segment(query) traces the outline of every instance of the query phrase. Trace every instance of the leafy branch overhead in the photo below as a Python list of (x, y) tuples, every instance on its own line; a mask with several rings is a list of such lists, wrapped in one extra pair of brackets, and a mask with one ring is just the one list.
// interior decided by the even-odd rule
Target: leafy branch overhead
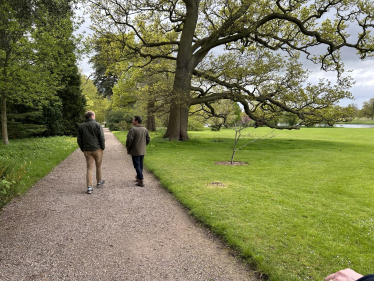
[[(241, 103), (246, 113), (259, 124), (279, 128), (270, 121), (285, 112), (295, 115), (300, 119), (299, 123), (288, 128), (297, 128), (302, 125), (310, 125), (324, 120), (331, 122), (344, 119), (347, 113), (334, 106), (340, 99), (352, 97), (348, 90), (352, 83), (351, 79), (343, 75), (344, 66), (340, 53), (343, 47), (354, 48), (361, 59), (371, 56), (374, 49), (374, 41), (372, 37), (374, 10), (372, 1), (351, 0), (318, 0), (314, 1), (298, 0), (285, 1), (279, 0), (268, 1), (248, 0), (237, 1), (208, 0), (204, 1), (192, 0), (177, 1), (173, 0), (154, 1), (148, 0), (124, 1), (85, 0), (91, 7), (93, 28), (98, 38), (110, 35), (111, 40), (118, 46), (119, 60), (140, 59), (138, 65), (135, 61), (132, 66), (143, 66), (153, 61), (167, 60), (175, 62), (175, 68), (168, 70), (174, 73), (174, 79), (168, 129), (165, 138), (184, 140), (188, 138), (186, 133), (189, 107), (195, 104), (205, 104), (208, 109), (209, 104), (220, 99), (229, 99)], [(308, 72), (302, 68), (299, 59), (302, 54), (308, 59), (320, 65), (323, 70), (337, 72), (337, 81), (335, 85), (328, 81), (321, 81), (315, 85), (307, 84)]]

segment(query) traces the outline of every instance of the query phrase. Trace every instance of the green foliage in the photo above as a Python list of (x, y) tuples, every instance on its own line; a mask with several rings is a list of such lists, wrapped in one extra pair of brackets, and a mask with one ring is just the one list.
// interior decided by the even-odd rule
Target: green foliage
[(0, 181), (0, 192), (2, 195), (6, 195), (9, 191), (11, 184), (13, 184), (16, 182), (14, 181), (10, 182), (4, 179)]
[(90, 110), (95, 112), (95, 117), (96, 121), (100, 123), (104, 123), (105, 119), (105, 114), (108, 107), (108, 100), (98, 93), (96, 86), (94, 85), (92, 80), (88, 79), (85, 75), (81, 75), (81, 87), (82, 93), (85, 97), (87, 102), (86, 107), (86, 111)]
[(62, 135), (63, 135), (64, 131), (64, 127), (62, 122), (61, 121), (63, 118), (63, 113), (62, 115), (63, 107), (60, 99), (56, 99), (55, 102), (51, 101), (47, 101), (43, 106), (42, 110), (44, 119), (43, 121), (47, 128), (45, 135), (49, 136)]
[[(122, 46), (115, 41), (116, 36), (97, 34), (90, 39), (94, 50), (97, 52), (93, 59), (95, 72), (94, 82), (97, 87), (100, 94), (106, 96), (111, 95), (108, 104), (108, 110), (120, 110), (125, 109), (143, 117), (146, 122), (143, 124), (147, 126), (149, 130), (153, 130), (155, 125), (163, 125), (167, 120), (167, 113), (169, 109), (170, 91), (171, 93), (173, 75), (165, 71), (174, 69), (174, 63), (166, 61), (158, 61), (148, 64), (148, 60), (139, 58), (122, 60), (124, 54), (120, 52)], [(152, 36), (157, 36), (157, 34), (152, 34)], [(152, 120), (156, 122), (147, 122)]]
[(73, 63), (72, 65), (68, 65), (69, 67), (63, 77), (65, 84), (64, 88), (58, 91), (57, 95), (61, 101), (62, 107), (61, 111), (62, 115), (62, 119), (60, 121), (63, 127), (63, 135), (71, 135), (75, 136), (77, 130), (78, 124), (84, 121), (84, 115), (86, 104), (86, 99), (82, 92), (80, 88), (81, 84), (81, 77), (76, 66)]
[[(206, 224), (253, 264), (272, 281), (321, 280), (331, 273), (343, 268), (349, 267), (363, 274), (372, 273), (372, 262), (374, 255), (371, 249), (374, 242), (373, 227), (373, 215), (374, 177), (372, 171), (372, 155), (374, 151), (372, 129), (322, 128), (304, 128), (300, 130), (278, 130), (276, 138), (256, 142), (243, 148), (237, 160), (249, 163), (241, 166), (215, 165), (220, 161), (229, 161), (235, 132), (230, 129), (223, 129), (219, 132), (204, 131), (200, 132), (190, 132), (190, 140), (185, 142), (172, 142), (164, 141), (159, 134), (151, 133), (152, 143), (148, 146), (145, 166), (159, 178), (163, 186), (173, 193), (190, 211), (196, 217)], [(248, 132), (254, 130), (261, 136), (271, 130), (265, 128), (247, 128)], [(126, 133), (114, 133), (123, 143), (126, 138)], [(240, 140), (238, 145), (244, 144), (247, 140)]]
[[(214, 116), (214, 107), (210, 106), (217, 100), (229, 100), (240, 103), (246, 114), (260, 126), (278, 127), (278, 121), (285, 112), (296, 116), (287, 118), (287, 123), (298, 123), (287, 128), (294, 129), (324, 122), (329, 124), (351, 118), (350, 112), (335, 106), (341, 99), (352, 98), (352, 94), (348, 91), (353, 82), (349, 76), (345, 76), (340, 50), (345, 47), (354, 48), (361, 59), (371, 56), (374, 50), (374, 37), (368, 32), (373, 26), (373, 1), (242, 1), (204, 0), (192, 4), (193, 1), (162, 1), (162, 5), (155, 5), (154, 1), (140, 0), (134, 2), (122, 0), (115, 1), (87, 0), (97, 41), (105, 41), (106, 48), (102, 59), (121, 64), (125, 72), (142, 66), (147, 74), (150, 65), (165, 75), (172, 73), (174, 78), (172, 89), (168, 93), (167, 103), (170, 107), (169, 127), (165, 136), (172, 140), (188, 140), (186, 129), (189, 109), (194, 105), (200, 105)], [(323, 79), (314, 84), (308, 83), (309, 71), (302, 68), (301, 54), (326, 71), (334, 71), (337, 75), (336, 83)], [(145, 81), (132, 80), (135, 90)], [(353, 36), (349, 30), (358, 30)], [(182, 126), (174, 126), (175, 122)]]
[(277, 121), (282, 124), (284, 124), (290, 126), (294, 126), (298, 124), (301, 120), (295, 115), (287, 113), (284, 113)]
[(58, 164), (74, 151), (77, 147), (76, 138), (58, 136), (46, 138), (42, 137), (36, 138), (29, 138), (13, 140), (11, 146), (0, 146), (0, 208), (2, 207), (13, 198), (19, 194), (23, 194), (39, 180), (45, 176)]
[(8, 134), (10, 139), (23, 138), (34, 136), (40, 136), (46, 131), (46, 127), (43, 123), (43, 116), (42, 112), (38, 111), (31, 111), (24, 113), (12, 114), (8, 114)]
[(362, 118), (356, 118), (351, 121), (347, 122), (342, 123), (344, 122), (336, 123), (339, 124), (361, 124), (370, 125), (374, 125), (374, 120), (370, 119)]
[(215, 125), (210, 125), (211, 132), (212, 131), (220, 131), (220, 130), (222, 126), (222, 124), (219, 124)]
[(16, 187), (16, 183), (19, 182), (20, 178), (26, 173), (23, 165), (19, 170), (15, 171), (10, 164), (12, 161), (9, 161), (10, 163), (6, 164), (0, 161), (0, 209), (7, 203), (15, 196), (17, 195)]
[(11, 100), (8, 107), (8, 132), (9, 138), (23, 138), (33, 136), (74, 135), (76, 134), (77, 125), (82, 121), (84, 113), (86, 101), (80, 90), (80, 77), (76, 65), (71, 65), (70, 67), (66, 67), (66, 71), (61, 80), (61, 88), (56, 92), (56, 96), (51, 97), (41, 102), (36, 102), (31, 105), (24, 104), (24, 100)]
[(103, 36), (91, 41), (93, 50), (92, 51), (96, 54), (89, 60), (93, 65), (94, 72), (93, 79), (93, 83), (95, 86), (99, 95), (105, 97), (113, 95), (113, 87), (117, 84), (118, 78), (111, 67), (114, 61), (116, 61), (112, 51), (114, 48), (110, 43), (111, 39), (106, 36)]
[(125, 128), (124, 123), (131, 124), (131, 123), (133, 116), (128, 111), (124, 110), (111, 110), (113, 111), (109, 111), (106, 116), (107, 127), (112, 131), (116, 131), (120, 130), (120, 125), (123, 129), (124, 126)]
[[(75, 53), (76, 47), (72, 34), (74, 29), (72, 21), (73, 14), (72, 12), (71, 1), (29, 1), (23, 0), (9, 1), (5, 0), (0, 3), (1, 18), (0, 25), (1, 40), (0, 45), (0, 93), (2, 120), (2, 134), (4, 144), (8, 143), (8, 136), (6, 120), (6, 114), (27, 114), (31, 112), (43, 113), (43, 117), (36, 123), (26, 119), (16, 121), (21, 124), (9, 124), (16, 129), (31, 128), (27, 134), (20, 132), (12, 133), (12, 135), (26, 136), (30, 134), (40, 134), (44, 125), (44, 134), (47, 135), (75, 133), (78, 115), (82, 115), (82, 109), (85, 105), (79, 90), (80, 77), (77, 70)], [(40, 125), (38, 129), (35, 125)]]
[(204, 129), (204, 124), (200, 121), (193, 119), (189, 119), (188, 125), (188, 129), (186, 130), (191, 131), (203, 131)]
[(237, 103), (230, 100), (219, 100), (215, 102), (210, 104), (209, 105), (209, 109), (204, 105), (201, 106), (204, 112), (203, 116), (209, 120), (207, 122), (212, 131), (219, 131), (223, 127), (229, 127), (234, 125), (234, 123), (239, 121), (241, 117), (241, 109)]
[(374, 98), (372, 98), (368, 101), (364, 102), (361, 110), (359, 110), (358, 115), (358, 117), (364, 117), (372, 119), (374, 118)]
[(130, 123), (126, 121), (122, 121), (118, 123), (117, 122), (116, 127), (117, 127), (119, 131), (124, 131), (128, 130), (132, 127), (131, 123)]
[(20, 122), (8, 122), (8, 134), (10, 139), (26, 138), (34, 136), (40, 136), (46, 131), (46, 127), (45, 125), (35, 124), (24, 124)]

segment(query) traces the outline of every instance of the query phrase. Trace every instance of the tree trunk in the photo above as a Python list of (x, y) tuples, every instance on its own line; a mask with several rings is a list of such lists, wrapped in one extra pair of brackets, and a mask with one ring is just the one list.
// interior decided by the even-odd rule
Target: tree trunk
[(198, 17), (199, 0), (184, 0), (187, 10), (186, 20), (184, 24), (179, 46), (176, 64), (176, 69), (173, 86), (173, 96), (171, 100), (168, 128), (163, 138), (169, 138), (169, 140), (175, 140), (184, 141), (189, 139), (187, 134), (188, 116), (190, 105), (190, 93), (192, 73), (194, 66), (194, 59), (192, 53), (192, 45)]
[(154, 102), (150, 102), (148, 103), (147, 114), (147, 122), (146, 127), (148, 130), (149, 131), (156, 131), (156, 126), (155, 117), (153, 113)]
[(167, 131), (164, 136), (164, 138), (168, 138), (170, 140), (175, 140), (184, 141), (189, 139), (187, 134), (188, 116), (189, 108), (190, 106), (189, 101), (190, 95), (189, 91), (184, 93), (175, 94), (174, 90), (174, 96), (172, 100), (170, 108), (169, 121)]
[(146, 128), (147, 126), (148, 131), (156, 131), (156, 129), (155, 116), (153, 115), (148, 115), (147, 120), (147, 124)]
[(1, 97), (1, 119), (2, 137), (4, 145), (9, 145), (8, 134), (7, 128), (7, 124), (6, 99), (5, 94), (2, 94)]

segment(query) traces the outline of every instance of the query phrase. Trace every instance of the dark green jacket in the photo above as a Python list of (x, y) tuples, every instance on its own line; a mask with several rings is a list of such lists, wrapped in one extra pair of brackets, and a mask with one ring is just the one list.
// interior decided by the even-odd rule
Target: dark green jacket
[(105, 148), (105, 141), (104, 134), (102, 126), (93, 119), (86, 119), (86, 121), (78, 125), (77, 143), (82, 151), (95, 151), (101, 148), (103, 151)]
[(145, 155), (146, 153), (146, 147), (150, 142), (150, 137), (148, 131), (143, 125), (139, 124), (132, 127), (127, 134), (126, 145), (128, 153), (132, 156), (138, 156)]

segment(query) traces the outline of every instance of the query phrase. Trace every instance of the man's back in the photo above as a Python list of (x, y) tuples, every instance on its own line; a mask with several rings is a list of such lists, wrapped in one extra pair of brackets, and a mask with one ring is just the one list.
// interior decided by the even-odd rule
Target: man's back
[(93, 191), (93, 184), (92, 179), (93, 175), (92, 171), (93, 167), (93, 163), (95, 160), (96, 170), (96, 175), (97, 187), (102, 186), (106, 181), (102, 179), (101, 170), (101, 166), (103, 157), (103, 153), (105, 148), (105, 139), (103, 130), (101, 125), (95, 121), (95, 113), (92, 111), (87, 111), (85, 114), (86, 121), (78, 126), (77, 142), (86, 159), (87, 167), (86, 179), (87, 187), (87, 194), (91, 194)]
[(150, 137), (148, 131), (143, 125), (139, 124), (138, 125), (134, 125), (129, 131), (127, 135), (127, 139), (126, 144), (129, 154), (133, 156), (141, 155), (145, 155), (146, 151), (146, 146), (150, 141)]
[(87, 119), (85, 122), (81, 123), (78, 127), (78, 137), (77, 141), (79, 146), (82, 151), (96, 151), (96, 150), (101, 148), (103, 151), (105, 148), (105, 140), (103, 131), (102, 126), (93, 119)]

